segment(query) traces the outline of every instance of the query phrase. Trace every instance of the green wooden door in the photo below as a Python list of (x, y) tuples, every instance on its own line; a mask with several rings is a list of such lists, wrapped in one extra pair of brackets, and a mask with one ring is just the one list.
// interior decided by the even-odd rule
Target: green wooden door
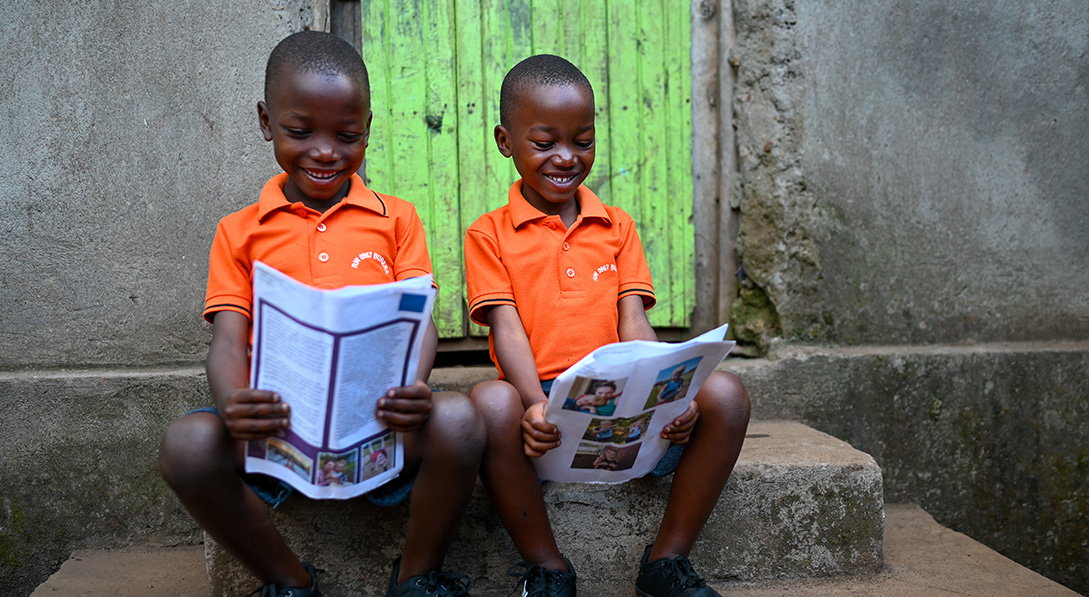
[(580, 67), (592, 83), (596, 95), (598, 143), (596, 162), (586, 183), (604, 202), (622, 207), (635, 218), (650, 265), (659, 304), (648, 313), (653, 326), (688, 327), (694, 303), (694, 237), (692, 221), (690, 28), (688, 0), (362, 0), (363, 55), (370, 72), (374, 116), (366, 167), (369, 186), (415, 203), (428, 233), (429, 248), (440, 288), (434, 314), (443, 339), (485, 333), (466, 318), (462, 247), (464, 230), (483, 213), (501, 206), (517, 173), (495, 147), (492, 130), (498, 122), (499, 91), (504, 74), (521, 59), (540, 52), (562, 55)]

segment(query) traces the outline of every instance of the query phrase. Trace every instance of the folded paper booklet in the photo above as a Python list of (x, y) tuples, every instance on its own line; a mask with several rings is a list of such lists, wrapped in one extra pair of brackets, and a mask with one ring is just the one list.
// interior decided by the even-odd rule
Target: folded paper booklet
[(403, 467), (402, 438), (376, 419), (376, 403), (390, 388), (414, 384), (421, 348), (435, 296), (430, 275), (387, 284), (324, 290), (305, 285), (261, 262), (254, 263), (253, 338), (250, 387), (278, 392), (291, 409), (289, 430), (282, 436), (247, 443), (246, 471), (266, 474), (283, 480), (313, 499), (344, 499), (360, 495), (396, 477)]
[(671, 443), (660, 437), (663, 427), (685, 411), (708, 376), (723, 360), (735, 343), (723, 340), (728, 326), (724, 325), (683, 343), (634, 341), (611, 344), (595, 350), (556, 378), (551, 388), (545, 418), (561, 430), (562, 444), (534, 461), (539, 477), (549, 480), (579, 482), (617, 483), (640, 477), (652, 471)]

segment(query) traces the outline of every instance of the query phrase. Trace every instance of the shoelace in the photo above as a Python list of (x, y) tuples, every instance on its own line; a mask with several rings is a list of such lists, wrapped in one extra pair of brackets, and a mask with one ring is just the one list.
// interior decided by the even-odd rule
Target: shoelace
[[(269, 583), (249, 593), (246, 597), (291, 597), (295, 595), (301, 595), (302, 592), (310, 589), (286, 588), (282, 588), (278, 589), (275, 583)], [(321, 569), (314, 569), (308, 564), (304, 564), (309, 572), (313, 571), (311, 577), (313, 581), (316, 572), (325, 572)]]
[(516, 586), (506, 597), (510, 597), (521, 588), (522, 592), (518, 597), (547, 597), (551, 595), (560, 595), (564, 588), (564, 580), (562, 573), (544, 568), (538, 565), (523, 561), (510, 567), (506, 573), (510, 576), (519, 576), (519, 581), (523, 583), (520, 587)]
[(246, 595), (246, 597), (277, 597), (278, 592), (275, 584), (270, 583), (261, 587)]
[(466, 574), (430, 571), (425, 575), (416, 577), (415, 586), (424, 590), (426, 594), (438, 597), (459, 597), (467, 595), (472, 585), (470, 577)]
[(702, 588), (706, 586), (706, 582), (696, 573), (690, 561), (684, 555), (679, 557), (665, 561), (663, 567), (667, 568), (667, 572), (673, 580), (680, 584), (682, 589), (697, 588)]

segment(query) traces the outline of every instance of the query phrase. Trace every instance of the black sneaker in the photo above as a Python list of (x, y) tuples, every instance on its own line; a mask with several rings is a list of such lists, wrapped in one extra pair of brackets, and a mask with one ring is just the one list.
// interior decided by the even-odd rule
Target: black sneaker
[(696, 573), (688, 559), (684, 555), (674, 559), (665, 558), (648, 562), (652, 546), (647, 546), (641, 562), (640, 573), (636, 581), (636, 597), (722, 597), (718, 592), (707, 586), (706, 582)]
[(397, 584), (401, 558), (396, 558), (392, 564), (393, 569), (386, 597), (468, 597), (471, 586), (471, 581), (467, 575), (433, 570), (424, 575), (415, 576), (411, 577), (401, 584)]
[[(544, 568), (538, 565), (527, 562), (521, 562), (508, 569), (508, 576), (521, 576), (515, 588), (507, 597), (576, 597), (576, 574), (570, 562), (565, 558), (565, 562), (568, 568), (567, 572), (558, 571)], [(524, 571), (517, 570), (520, 566)]]
[(315, 568), (308, 563), (303, 562), (303, 566), (309, 574), (311, 582), (309, 588), (297, 588), (277, 587), (274, 583), (270, 583), (261, 587), (246, 596), (249, 597), (324, 597), (318, 587), (318, 583)]

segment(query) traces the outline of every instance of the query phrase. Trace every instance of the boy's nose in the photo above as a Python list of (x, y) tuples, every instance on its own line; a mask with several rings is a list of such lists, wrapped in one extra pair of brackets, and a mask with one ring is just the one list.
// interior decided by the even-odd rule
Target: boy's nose
[(553, 156), (553, 160), (556, 165), (561, 166), (571, 166), (575, 164), (576, 159), (573, 151), (569, 148), (565, 146), (561, 146), (557, 148), (557, 152)]
[(321, 161), (335, 161), (338, 157), (336, 151), (330, 144), (324, 143), (318, 143), (311, 149), (310, 154), (313, 159)]

